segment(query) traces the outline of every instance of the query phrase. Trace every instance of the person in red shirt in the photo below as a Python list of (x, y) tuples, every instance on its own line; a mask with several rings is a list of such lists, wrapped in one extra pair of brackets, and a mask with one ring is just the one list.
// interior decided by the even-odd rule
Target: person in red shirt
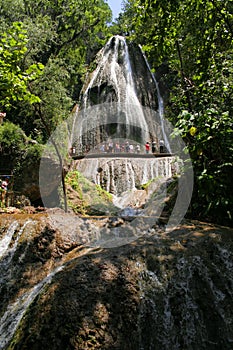
[(145, 147), (146, 153), (148, 154), (150, 150), (150, 146), (149, 142), (146, 142)]

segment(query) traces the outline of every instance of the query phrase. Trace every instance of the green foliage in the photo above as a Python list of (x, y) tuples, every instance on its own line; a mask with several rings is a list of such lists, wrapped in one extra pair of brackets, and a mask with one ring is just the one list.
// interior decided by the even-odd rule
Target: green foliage
[(16, 157), (21, 154), (25, 151), (26, 141), (27, 140), (26, 136), (21, 128), (10, 122), (4, 122), (6, 123), (0, 125), (0, 144), (1, 154)]
[(112, 198), (112, 194), (103, 189), (100, 185), (96, 185), (96, 189), (97, 191), (100, 196), (100, 197), (104, 198), (107, 202), (112, 202), (113, 196)]
[(69, 172), (66, 178), (67, 185), (68, 183), (73, 189), (79, 193), (80, 199), (82, 199), (82, 191), (80, 186), (80, 182), (81, 182), (85, 181), (84, 177), (77, 171), (71, 171), (73, 172)]
[[(21, 0), (12, 0), (10, 4), (8, 0), (0, 0), (0, 11), (2, 18), (2, 28), (8, 31), (16, 17), (22, 21), (23, 27), (21, 38), (23, 51), (18, 56), (18, 66), (27, 71), (24, 88), (30, 83), (30, 95), (26, 95), (29, 99), (22, 98), (18, 91), (14, 91), (13, 97), (14, 105), (9, 105), (8, 111), (9, 119), (22, 127), (26, 133), (45, 142), (51, 133), (61, 121), (68, 117), (73, 106), (77, 101), (82, 85), (83, 77), (87, 71), (88, 66), (97, 52), (103, 45), (110, 34), (107, 24), (111, 18), (111, 12), (104, 0), (89, 0), (85, 1), (75, 0), (62, 1), (34, 0), (25, 1)], [(44, 72), (38, 80), (32, 73), (32, 69), (40, 68), (42, 63), (45, 67)], [(39, 102), (31, 107), (28, 102)], [(45, 131), (45, 122), (48, 126)]]
[[(228, 112), (220, 112), (213, 108), (200, 113), (192, 114), (186, 111), (180, 114), (174, 133), (175, 134), (179, 133), (186, 141), (193, 162), (195, 173), (195, 189), (191, 207), (192, 215), (202, 218), (213, 220), (218, 223), (222, 223), (230, 225), (232, 220), (233, 195), (230, 190), (232, 180), (231, 176), (233, 169), (233, 148), (232, 144), (233, 132), (233, 122)], [(196, 131), (192, 134), (192, 128)]]
[(27, 43), (26, 31), (22, 27), (22, 23), (15, 22), (7, 31), (2, 33), (0, 40), (0, 106), (4, 109), (8, 109), (16, 101), (25, 100), (32, 104), (41, 100), (29, 91), (28, 84), (39, 76), (43, 68), (42, 64), (32, 64), (26, 69), (21, 69), (21, 63), (23, 58), (27, 51), (26, 45)]
[(23, 156), (21, 165), (25, 165), (25, 168), (30, 167), (35, 164), (37, 163), (37, 165), (40, 161), (44, 147), (43, 145), (36, 143), (31, 143), (30, 139), (27, 143), (27, 146), (25, 152)]
[(18, 126), (10, 122), (6, 122), (0, 125), (0, 167), (2, 172), (13, 172), (15, 176), (15, 182), (19, 183), (19, 179), (23, 177), (25, 172), (28, 172), (28, 169), (37, 167), (39, 170), (39, 165), (42, 153), (44, 146), (36, 143), (25, 135), (24, 131)]

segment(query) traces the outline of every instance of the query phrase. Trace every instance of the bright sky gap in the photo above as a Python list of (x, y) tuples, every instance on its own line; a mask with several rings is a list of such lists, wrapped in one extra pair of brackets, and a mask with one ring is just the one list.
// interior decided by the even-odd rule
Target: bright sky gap
[(122, 2), (121, 0), (107, 0), (107, 2), (111, 9), (113, 14), (113, 20), (118, 17), (119, 13), (121, 12)]

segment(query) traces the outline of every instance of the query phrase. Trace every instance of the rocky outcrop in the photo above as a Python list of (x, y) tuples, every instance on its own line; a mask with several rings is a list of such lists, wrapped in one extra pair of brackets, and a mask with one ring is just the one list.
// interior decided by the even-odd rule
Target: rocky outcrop
[(18, 201), (17, 196), (18, 198), (22, 196), (23, 196), (27, 198), (30, 202), (34, 202), (40, 199), (39, 178), (39, 172), (40, 158), (39, 158), (33, 162), (29, 163), (30, 162), (25, 162), (21, 164), (20, 174), (17, 174), (14, 178), (14, 187), (16, 202)]
[[(185, 222), (171, 233), (166, 233), (161, 226), (155, 223), (152, 229), (141, 231), (141, 237), (125, 245), (113, 246), (109, 249), (90, 244), (91, 236), (99, 239), (98, 234), (104, 231), (115, 232), (121, 228), (125, 232), (132, 223), (119, 218), (82, 219), (58, 210), (52, 210), (46, 214), (0, 216), (2, 229), (1, 252), (1, 319), (0, 323), (1, 337), (1, 349), (74, 349), (106, 349), (134, 350), (139, 349), (179, 349), (228, 350), (232, 349), (233, 292), (232, 279), (233, 233), (231, 229), (193, 221)], [(8, 239), (11, 231), (12, 238)]]
[[(57, 189), (61, 182), (61, 171), (59, 163), (55, 160), (51, 158), (47, 157), (42, 157), (44, 158), (39, 158), (33, 162), (24, 162), (21, 167), (20, 175), (14, 177), (14, 181), (15, 181), (14, 185), (16, 204), (22, 200), (23, 203), (23, 197), (29, 199), (27, 200), (33, 204), (38, 203), (42, 203), (41, 196), (46, 203), (46, 199), (51, 206), (53, 202), (57, 205), (57, 196), (58, 198)], [(52, 198), (52, 197), (54, 197), (54, 202)]]

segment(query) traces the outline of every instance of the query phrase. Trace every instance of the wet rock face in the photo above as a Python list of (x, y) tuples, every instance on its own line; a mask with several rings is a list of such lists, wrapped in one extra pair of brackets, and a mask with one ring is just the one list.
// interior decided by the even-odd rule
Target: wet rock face
[[(7, 341), (1, 340), (1, 349), (79, 349), (117, 349), (126, 350), (145, 349), (232, 350), (233, 328), (233, 264), (232, 229), (195, 222), (184, 223), (180, 228), (168, 234), (160, 227), (155, 225), (150, 231), (145, 231), (142, 237), (128, 244), (108, 249), (88, 247), (88, 242), (95, 229), (97, 235), (104, 229), (115, 230), (116, 226), (126, 232), (128, 226), (132, 224), (121, 219), (103, 218), (98, 220), (83, 219), (58, 211), (54, 211), (55, 216), (36, 215), (26, 216), (1, 216), (1, 247), (8, 246), (1, 258), (1, 319), (0, 324), (1, 334)], [(9, 332), (18, 318), (19, 323), (10, 337)], [(10, 226), (13, 231), (12, 239), (6, 245), (10, 230)]]
[(143, 107), (147, 107), (154, 110), (158, 109), (158, 100), (156, 87), (150, 71), (148, 68), (141, 50), (139, 46), (133, 43), (129, 43), (128, 47), (129, 49), (129, 55), (131, 63), (134, 83), (135, 83), (135, 88), (137, 92), (138, 99)]
[[(29, 199), (31, 203), (35, 203), (41, 200), (41, 194), (45, 198), (50, 196), (54, 191), (55, 193), (61, 181), (61, 170), (58, 162), (55, 161), (51, 158), (47, 157), (42, 159), (40, 159), (36, 162), (29, 164), (25, 164), (22, 170), (22, 175), (15, 178), (14, 188), (19, 195), (22, 195)], [(54, 193), (54, 197), (56, 194)]]
[(175, 170), (173, 157), (165, 157), (150, 159), (137, 158), (133, 159), (123, 159), (119, 158), (111, 159), (105, 159), (100, 157), (99, 159), (84, 159), (75, 163), (76, 169), (82, 173), (87, 178), (97, 184), (98, 184), (107, 191), (116, 195), (121, 195), (123, 192), (136, 189), (141, 189), (144, 184), (156, 178), (161, 179), (165, 181), (173, 175)]
[[(138, 101), (143, 107), (147, 107), (156, 110), (158, 109), (157, 94), (156, 87), (149, 69), (145, 61), (142, 51), (139, 46), (131, 42), (127, 42), (124, 37), (114, 36), (109, 41), (103, 49), (99, 53), (96, 60), (97, 66), (96, 70), (89, 77), (83, 87), (82, 91), (85, 99), (85, 92), (88, 88), (88, 103), (92, 105), (100, 103), (111, 102), (125, 102), (127, 90), (127, 84), (131, 84), (128, 79), (132, 79), (132, 81)], [(92, 83), (90, 84), (91, 79), (93, 79)], [(131, 77), (128, 76), (130, 72)]]

